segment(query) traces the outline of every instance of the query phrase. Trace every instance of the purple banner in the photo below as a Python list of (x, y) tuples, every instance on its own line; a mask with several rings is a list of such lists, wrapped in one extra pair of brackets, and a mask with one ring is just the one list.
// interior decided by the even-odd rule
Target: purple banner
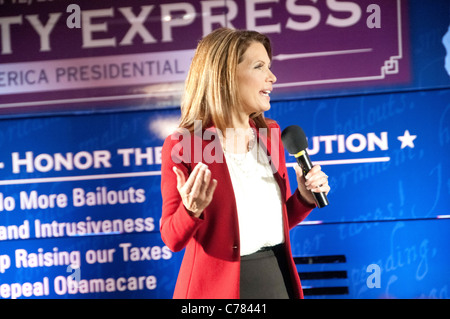
[[(330, 1), (322, 1), (320, 7), (309, 7), (308, 22), (298, 22), (298, 18), (294, 16), (288, 17), (285, 28), (279, 37), (273, 37), (275, 49), (273, 68), (276, 73), (280, 74), (280, 81), (276, 84), (276, 88), (282, 88), (286, 91), (313, 89), (390, 85), (397, 83), (407, 83), (410, 77), (409, 70), (408, 53), (405, 44), (407, 37), (405, 1), (397, 0), (385, 1), (360, 1), (356, 2)], [(307, 11), (306, 7), (297, 6), (298, 13), (302, 10)], [(287, 1), (288, 9), (291, 2)], [(291, 10), (295, 8), (292, 3)]]
[(134, 0), (112, 6), (102, 1), (78, 1), (76, 5), (68, 1), (47, 1), (3, 0), (0, 4), (0, 113), (46, 110), (67, 110), (102, 104), (159, 106), (178, 105), (187, 71), (197, 43), (200, 38), (220, 26), (256, 30), (266, 34), (271, 38), (274, 47), (273, 70), (278, 77), (273, 98), (279, 98), (305, 92), (335, 89), (369, 88), (379, 86), (404, 85), (410, 82), (407, 5), (406, 0), (322, 1), (266, 0), (187, 1), (152, 1)]

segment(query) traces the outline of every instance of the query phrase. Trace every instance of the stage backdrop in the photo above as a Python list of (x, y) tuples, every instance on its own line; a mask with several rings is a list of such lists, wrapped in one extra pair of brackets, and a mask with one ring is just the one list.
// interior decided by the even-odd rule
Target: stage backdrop
[[(444, 48), (430, 48), (445, 34), (448, 7), (444, 0), (425, 5), (419, 1), (396, 0), (318, 1), (268, 0), (184, 1), (171, 0), (165, 1), (132, 0), (113, 5), (98, 1), (39, 1), (1, 1), (0, 24), (2, 31), (0, 58), (0, 98), (2, 102), (1, 114), (78, 110), (83, 109), (126, 108), (152, 108), (178, 105), (183, 85), (195, 47), (200, 38), (219, 26), (257, 30), (270, 36), (273, 43), (273, 71), (279, 75), (273, 95), (273, 99), (291, 99), (337, 95), (423, 88), (446, 85), (447, 78), (442, 65), (435, 65), (434, 54)], [(418, 58), (414, 61), (424, 73), (418, 78), (411, 73), (411, 54)], [(413, 52), (415, 45), (424, 51)]]
[[(450, 278), (448, 249), (450, 220), (450, 175), (448, 161), (450, 153), (450, 9), (447, 1), (345, 1), (233, 0), (221, 1), (134, 1), (106, 6), (103, 1), (51, 2), (0, 1), (0, 113), (0, 298), (171, 298), (183, 253), (172, 253), (162, 242), (159, 231), (161, 213), (160, 172), (162, 141), (177, 125), (182, 84), (198, 39), (220, 25), (259, 30), (269, 35), (274, 45), (273, 70), (278, 78), (267, 117), (277, 120), (282, 128), (295, 123), (303, 127), (308, 138), (310, 158), (330, 176), (330, 206), (316, 210), (291, 232), (292, 248), (307, 298), (449, 298)], [(295, 187), (294, 169), (290, 168), (290, 182)], [(287, 154), (288, 166), (292, 166), (295, 160)]]

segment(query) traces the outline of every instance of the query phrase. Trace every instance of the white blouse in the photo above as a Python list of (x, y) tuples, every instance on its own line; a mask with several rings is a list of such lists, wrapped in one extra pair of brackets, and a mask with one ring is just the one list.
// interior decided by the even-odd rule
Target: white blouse
[(255, 144), (249, 152), (240, 154), (224, 151), (225, 156), (233, 187), (236, 200), (239, 224), (240, 242), (240, 255), (242, 256), (254, 253), (263, 247), (273, 246), (284, 242), (283, 222), (282, 212), (281, 193), (278, 184), (275, 179), (266, 154), (259, 144)]

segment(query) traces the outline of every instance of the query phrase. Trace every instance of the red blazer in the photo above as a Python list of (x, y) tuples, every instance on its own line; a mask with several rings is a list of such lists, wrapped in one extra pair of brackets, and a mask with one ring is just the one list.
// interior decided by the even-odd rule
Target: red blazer
[[(217, 137), (214, 127), (202, 132), (203, 138), (197, 134), (191, 134), (184, 141), (175, 133), (166, 139), (162, 149), (161, 186), (163, 205), (160, 231), (164, 242), (174, 252), (186, 249), (179, 273), (173, 297), (178, 298), (232, 299), (239, 298), (240, 268), (240, 244), (237, 209), (231, 180), (221, 146), (212, 151), (212, 145), (220, 145), (216, 139), (214, 144), (210, 141)], [(279, 125), (273, 121), (267, 122), (271, 133), (271, 139), (263, 137), (257, 132), (259, 141), (265, 146), (275, 171), (274, 176), (280, 188), (282, 196), (284, 231), (286, 252), (296, 298), (303, 298), (300, 280), (292, 256), (288, 230), (294, 227), (308, 215), (314, 207), (303, 202), (298, 189), (291, 195)], [(173, 171), (174, 164), (185, 173), (187, 179), (199, 160), (208, 165), (212, 175), (218, 182), (212, 201), (200, 218), (191, 217), (186, 210), (177, 189), (176, 175)], [(211, 162), (210, 154), (216, 155), (218, 160)]]

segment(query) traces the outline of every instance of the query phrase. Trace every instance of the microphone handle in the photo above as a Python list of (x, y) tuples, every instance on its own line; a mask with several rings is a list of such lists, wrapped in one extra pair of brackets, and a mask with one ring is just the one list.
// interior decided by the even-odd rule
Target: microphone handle
[[(301, 167), (303, 170), (304, 177), (311, 170), (313, 166), (309, 156), (305, 149), (304, 151), (299, 152), (300, 156), (296, 157), (298, 163)], [(322, 208), (330, 204), (325, 193), (323, 192), (318, 193), (316, 192), (312, 192), (313, 195), (316, 203), (317, 207)]]

